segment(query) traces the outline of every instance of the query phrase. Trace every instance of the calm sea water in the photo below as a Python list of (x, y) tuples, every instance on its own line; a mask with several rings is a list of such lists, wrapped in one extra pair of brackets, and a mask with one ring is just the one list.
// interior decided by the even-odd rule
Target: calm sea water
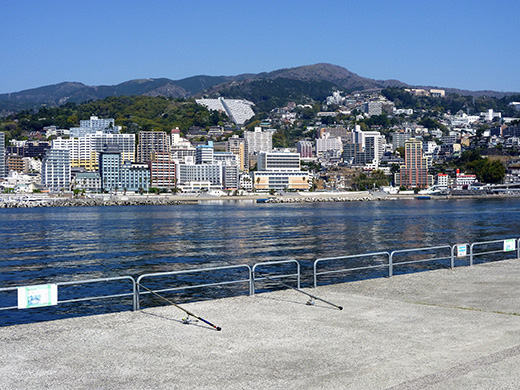
[[(209, 203), (200, 205), (69, 208), (0, 209), (0, 288), (125, 275), (136, 276), (149, 273), (238, 264), (252, 265), (258, 262), (291, 259), (300, 260), (304, 273), (309, 273), (315, 258), (356, 254), (516, 237), (520, 235), (520, 198), (484, 200), (412, 200), (373, 202), (301, 204)], [(65, 308), (0, 311), (0, 325), (85, 314), (84, 308), (66, 307)], [(0, 307), (13, 304), (6, 293), (0, 293)], [(96, 312), (113, 310), (113, 305), (100, 304)]]

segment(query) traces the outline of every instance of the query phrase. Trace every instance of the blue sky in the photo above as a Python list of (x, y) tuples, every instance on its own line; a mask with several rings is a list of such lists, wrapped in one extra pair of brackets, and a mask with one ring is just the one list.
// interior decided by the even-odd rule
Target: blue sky
[(216, 76), (255, 73), (324, 62), (342, 66), (362, 76), (377, 79), (397, 79), (413, 85), (428, 85), (475, 90), (520, 91), (520, 51), (517, 46), (520, 36), (520, 0), (479, 1), (409, 0), (300, 0), (296, 1), (198, 0), (103, 0), (20, 0), (3, 2), (0, 29), (0, 93), (13, 92), (66, 81), (76, 81), (91, 85), (112, 85), (132, 79), (166, 77), (174, 80), (201, 74)]

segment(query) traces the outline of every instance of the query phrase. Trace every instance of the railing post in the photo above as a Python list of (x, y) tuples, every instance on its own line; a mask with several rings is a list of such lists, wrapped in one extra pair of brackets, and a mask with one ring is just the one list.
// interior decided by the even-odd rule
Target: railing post
[(133, 311), (137, 311), (138, 310), (137, 307), (136, 290), (137, 284), (136, 286), (136, 282), (132, 277), (133, 292), (133, 296), (132, 300), (133, 302), (132, 309)]
[(473, 248), (474, 244), (473, 242), (470, 246), (470, 262), (469, 266), (473, 266)]
[(253, 296), (254, 294), (253, 277), (251, 268), (249, 268), (249, 296)]
[(389, 277), (392, 277), (393, 275), (393, 259), (394, 251), (390, 253), (389, 260)]
[(517, 242), (517, 259), (520, 259), (520, 239), (518, 239)]
[(139, 283), (140, 279), (139, 278), (136, 284), (135, 301), (135, 305), (136, 309), (135, 309), (136, 311), (140, 310), (140, 294)]
[(453, 269), (454, 267), (454, 253), (455, 249), (457, 246), (457, 244), (456, 244), (451, 247), (451, 259), (450, 268)]
[(300, 284), (301, 278), (300, 262), (296, 261), (297, 265), (297, 288), (300, 289), (301, 287), (301, 282)]
[(319, 260), (315, 260), (313, 264), (313, 288), (316, 288), (317, 286), (317, 261)]

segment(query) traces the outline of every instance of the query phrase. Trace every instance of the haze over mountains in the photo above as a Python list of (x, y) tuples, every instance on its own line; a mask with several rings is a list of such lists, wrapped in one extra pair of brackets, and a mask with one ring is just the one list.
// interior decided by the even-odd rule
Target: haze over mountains
[[(232, 98), (241, 98), (257, 100), (261, 100), (263, 96), (282, 94), (286, 97), (292, 97), (296, 100), (304, 96), (314, 99), (322, 99), (334, 89), (338, 89), (347, 93), (360, 90), (385, 88), (390, 86), (409, 87), (411, 86), (397, 80), (376, 80), (360, 76), (342, 67), (335, 65), (322, 63), (313, 65), (303, 66), (256, 74), (243, 74), (235, 76), (195, 76), (179, 80), (173, 80), (165, 78), (132, 80), (111, 86), (88, 86), (79, 82), (67, 82), (6, 94), (0, 94), (0, 113), (8, 113), (30, 108), (38, 108), (43, 105), (54, 106), (70, 102), (79, 103), (91, 100), (103, 99), (110, 96), (149, 95), (182, 98), (206, 96), (211, 97), (222, 96)], [(468, 91), (444, 87), (445, 91), (464, 95), (502, 97), (518, 93), (512, 92), (480, 91)]]

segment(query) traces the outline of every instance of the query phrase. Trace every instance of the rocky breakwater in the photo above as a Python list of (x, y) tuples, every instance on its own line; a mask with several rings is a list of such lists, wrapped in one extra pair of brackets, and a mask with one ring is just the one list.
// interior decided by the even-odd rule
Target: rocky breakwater
[(124, 206), (147, 205), (170, 205), (189, 204), (194, 203), (188, 200), (180, 200), (163, 197), (153, 197), (122, 198), (112, 198), (108, 199), (98, 198), (81, 198), (77, 199), (73, 198), (51, 198), (40, 200), (22, 200), (4, 201), (0, 202), (0, 208), (20, 208), (43, 207), (78, 207), (101, 206)]
[(389, 199), (383, 196), (375, 196), (371, 194), (367, 194), (365, 195), (341, 196), (305, 196), (289, 197), (287, 196), (271, 198), (265, 200), (265, 203), (308, 203), (331, 202), (343, 202), (366, 201), (384, 200)]

